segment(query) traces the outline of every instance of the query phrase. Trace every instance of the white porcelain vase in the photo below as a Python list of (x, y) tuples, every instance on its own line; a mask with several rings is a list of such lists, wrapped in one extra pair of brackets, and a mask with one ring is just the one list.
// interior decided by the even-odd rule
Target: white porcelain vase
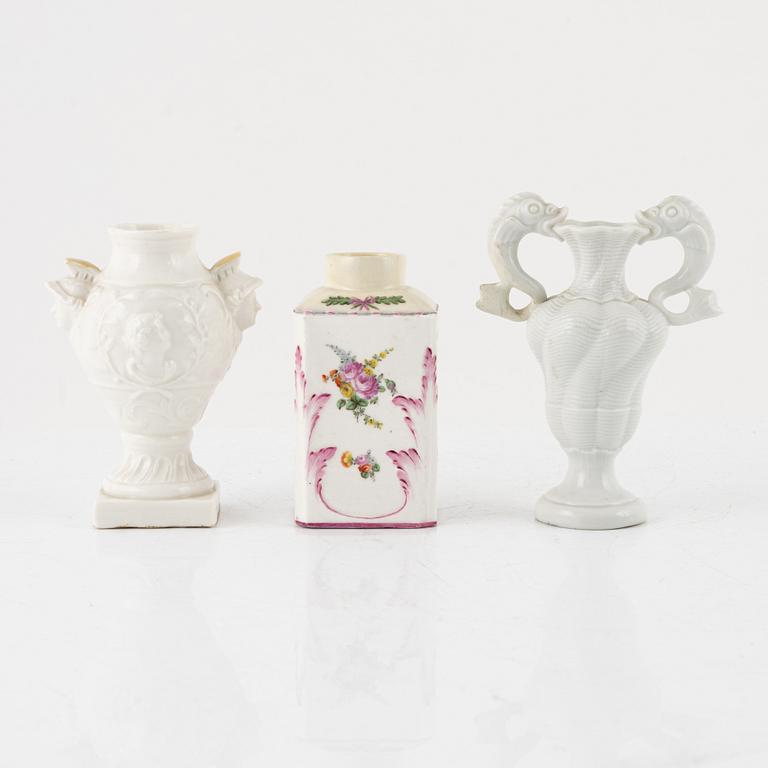
[(95, 385), (120, 429), (125, 453), (119, 466), (105, 479), (95, 509), (94, 525), (104, 528), (127, 527), (212, 526), (218, 520), (219, 494), (217, 483), (193, 460), (190, 449), (193, 427), (199, 422), (214, 390), (230, 366), (244, 329), (252, 325), (259, 307), (254, 292), (260, 281), (239, 270), (240, 254), (231, 254), (207, 270), (196, 256), (195, 229), (171, 226), (126, 224), (109, 228), (113, 249), (110, 262), (104, 270), (86, 261), (68, 259), (71, 276), (48, 284), (56, 296), (54, 311), (60, 325), (69, 331), (71, 343), (91, 383)]
[[(537, 502), (536, 519), (557, 526), (584, 529), (611, 529), (639, 524), (647, 518), (643, 503), (619, 484), (614, 473), (614, 458), (636, 430), (644, 381), (666, 338), (668, 326), (685, 324), (720, 314), (714, 294), (697, 286), (713, 259), (714, 233), (704, 213), (691, 201), (678, 196), (668, 197), (656, 206), (638, 213), (634, 223), (582, 222), (567, 220), (567, 210), (547, 203), (538, 195), (523, 193), (508, 200), (490, 229), (489, 252), (501, 282), (481, 286), (481, 297), (477, 303), (479, 309), (515, 321), (528, 321), (528, 341), (543, 370), (546, 390), (546, 408), (549, 425), (568, 457), (569, 465), (565, 479)], [(569, 289), (549, 298), (543, 286), (521, 268), (517, 250), (523, 236), (534, 232), (566, 241), (575, 259), (575, 277)], [(684, 261), (677, 273), (657, 286), (645, 301), (631, 292), (625, 282), (625, 262), (632, 247), (660, 237), (673, 237), (683, 245)], [(519, 310), (508, 303), (511, 288), (522, 290), (532, 301)], [(689, 306), (676, 313), (664, 305), (667, 298), (685, 292)]]
[(436, 464), (436, 304), (418, 291), (404, 284), (404, 258), (396, 253), (346, 253), (327, 256), (325, 285), (312, 292), (296, 308), (296, 335), (295, 362), (298, 457), (296, 487), (296, 523), (311, 528), (417, 528), (433, 526), (437, 520), (435, 492)]

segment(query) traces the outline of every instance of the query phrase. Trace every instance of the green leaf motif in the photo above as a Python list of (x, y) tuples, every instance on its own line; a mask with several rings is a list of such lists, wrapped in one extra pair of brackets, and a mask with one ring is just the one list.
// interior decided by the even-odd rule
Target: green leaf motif
[[(329, 296), (322, 300), (322, 303), (327, 306), (347, 306), (353, 304), (353, 297), (341, 296)], [(405, 304), (407, 302), (401, 294), (396, 296), (376, 296), (372, 299), (374, 304), (393, 305)]]

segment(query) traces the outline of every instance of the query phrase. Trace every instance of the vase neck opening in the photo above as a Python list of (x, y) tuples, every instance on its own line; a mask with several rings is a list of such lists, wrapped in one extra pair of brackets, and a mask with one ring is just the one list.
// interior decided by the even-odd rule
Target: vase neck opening
[(196, 250), (197, 229), (193, 227), (158, 223), (127, 223), (109, 227), (108, 231), (112, 245), (112, 257), (102, 276), (106, 281), (130, 284), (154, 282), (163, 283), (181, 282), (200, 279), (207, 275), (207, 271), (198, 260)]
[(569, 291), (580, 296), (602, 300), (618, 298), (625, 299), (631, 295), (625, 283), (625, 266), (627, 257), (644, 233), (643, 229), (635, 223), (583, 222), (567, 221), (557, 227), (557, 232), (571, 248), (575, 262), (575, 275)]
[(351, 291), (380, 291), (404, 285), (405, 258), (400, 254), (379, 252), (349, 252), (328, 254), (326, 258), (325, 271), (325, 285), (330, 288)]

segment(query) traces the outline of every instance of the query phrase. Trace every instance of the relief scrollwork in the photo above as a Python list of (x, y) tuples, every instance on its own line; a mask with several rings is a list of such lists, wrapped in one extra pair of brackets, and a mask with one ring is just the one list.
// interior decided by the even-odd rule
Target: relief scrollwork
[(160, 426), (170, 430), (183, 429), (198, 422), (202, 416), (209, 396), (209, 390), (197, 392), (181, 392), (156, 388), (135, 391), (122, 406), (121, 421), (127, 428), (138, 431), (153, 426)]

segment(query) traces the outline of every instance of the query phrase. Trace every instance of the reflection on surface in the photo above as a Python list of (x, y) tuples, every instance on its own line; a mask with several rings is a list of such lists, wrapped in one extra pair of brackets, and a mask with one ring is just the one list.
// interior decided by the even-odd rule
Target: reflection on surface
[[(216, 642), (195, 600), (196, 573), (206, 560), (213, 542), (195, 531), (153, 533), (133, 532), (110, 539), (100, 537), (98, 559), (100, 568), (111, 574), (109, 591), (93, 590), (99, 620), (88, 633), (88, 663), (83, 669), (77, 692), (77, 707), (94, 752), (110, 766), (190, 766), (239, 765), (245, 742), (258, 726), (232, 666)], [(140, 536), (163, 535), (168, 541), (166, 553), (145, 550)]]
[(428, 604), (425, 571), (419, 560), (430, 533), (422, 531), (372, 532), (337, 531), (332, 534), (311, 534), (307, 536), (305, 629), (300, 651), (298, 677), (301, 712), (300, 735), (304, 740), (333, 749), (398, 749), (420, 742), (431, 736), (434, 687), (433, 612)]
[(673, 738), (664, 727), (661, 696), (639, 645), (632, 608), (617, 581), (614, 569), (614, 550), (625, 546), (624, 542), (590, 534), (582, 540), (556, 543), (565, 555), (565, 577), (543, 614), (541, 652), (521, 701), (497, 700), (499, 705), (477, 717), (476, 723), (481, 740), (498, 745), (501, 766), (545, 766), (553, 768), (657, 768), (679, 766), (681, 755)]

